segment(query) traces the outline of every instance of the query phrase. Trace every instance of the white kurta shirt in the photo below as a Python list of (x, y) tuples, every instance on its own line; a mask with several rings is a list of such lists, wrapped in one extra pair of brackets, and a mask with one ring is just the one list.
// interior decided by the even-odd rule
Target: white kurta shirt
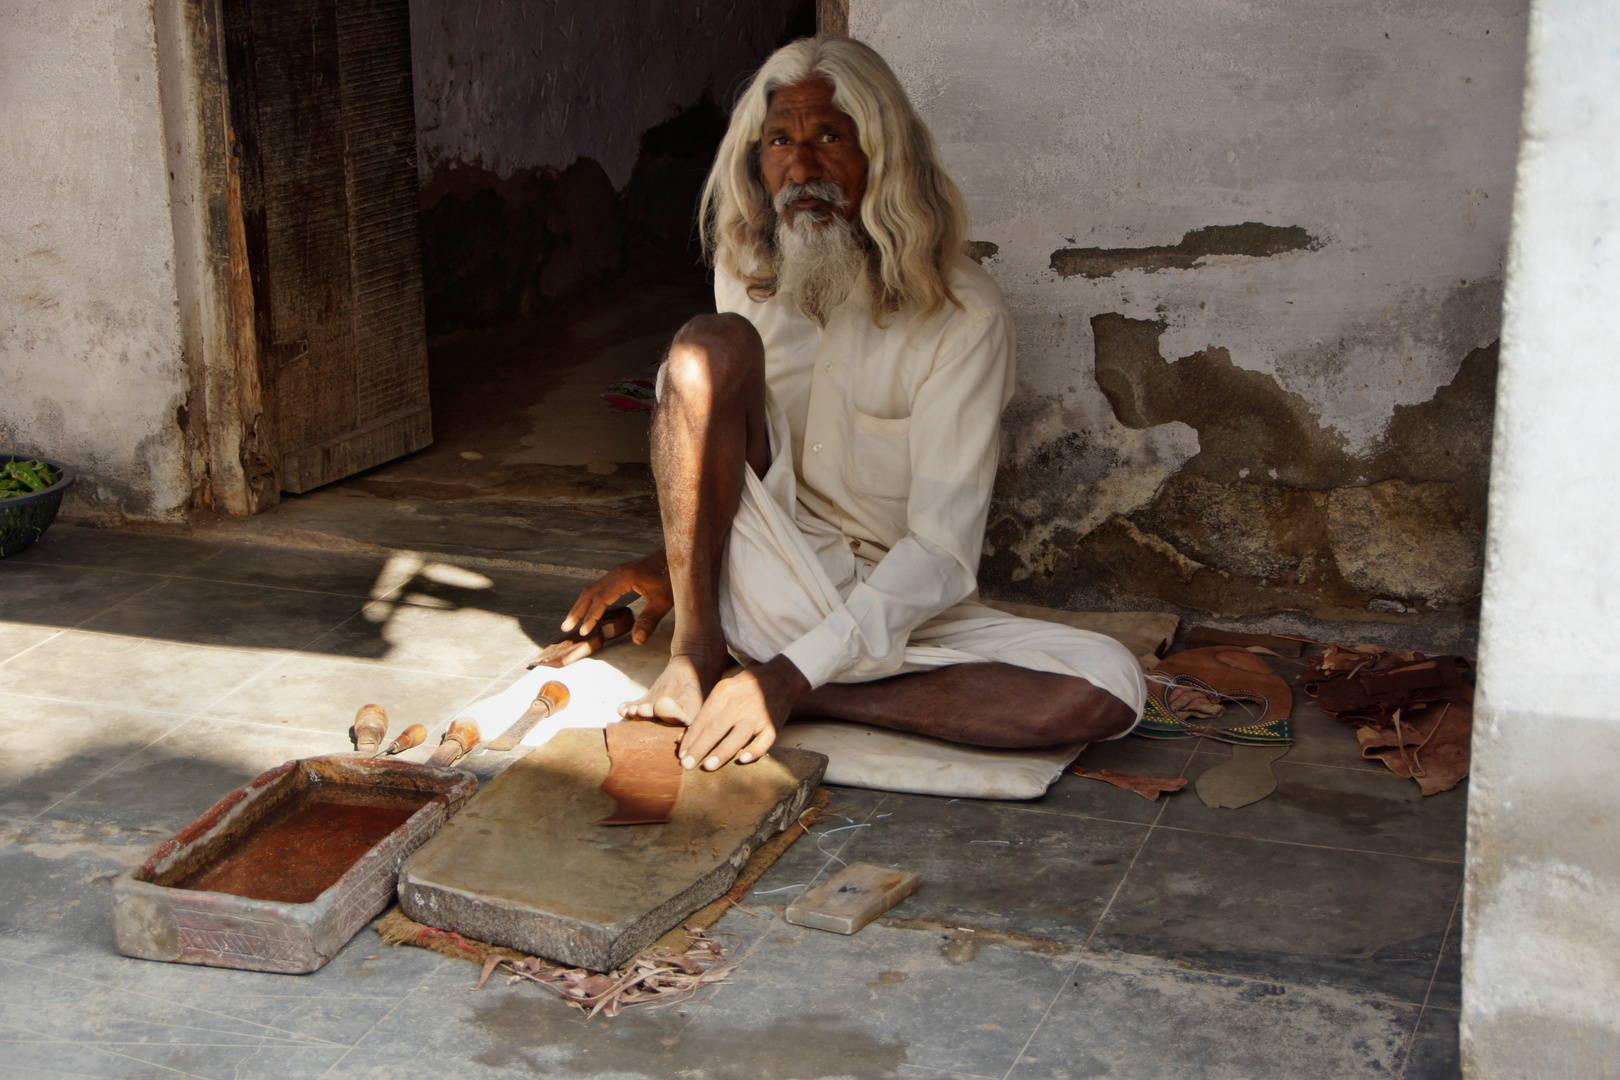
[(870, 662), (897, 659), (913, 629), (973, 594), (998, 457), (1000, 415), (1013, 390), (1015, 339), (1010, 313), (996, 283), (982, 268), (963, 257), (952, 270), (951, 286), (960, 302), (924, 319), (903, 312), (881, 327), (873, 319), (862, 289), (832, 314), (825, 329), (779, 298), (756, 303), (737, 280), (716, 271), (717, 309), (747, 317), (763, 338), (768, 391), (787, 416), (791, 446), (771, 449), (791, 453), (798, 485), (795, 520), (845, 600), (842, 606), (782, 651), (815, 687)]

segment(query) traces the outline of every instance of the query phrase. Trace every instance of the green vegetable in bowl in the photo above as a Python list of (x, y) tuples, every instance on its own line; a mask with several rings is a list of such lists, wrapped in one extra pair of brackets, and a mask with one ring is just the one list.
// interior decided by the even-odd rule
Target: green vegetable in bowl
[(23, 460), (13, 459), (0, 468), (0, 499), (20, 496), (42, 491), (60, 481), (62, 475), (40, 460)]

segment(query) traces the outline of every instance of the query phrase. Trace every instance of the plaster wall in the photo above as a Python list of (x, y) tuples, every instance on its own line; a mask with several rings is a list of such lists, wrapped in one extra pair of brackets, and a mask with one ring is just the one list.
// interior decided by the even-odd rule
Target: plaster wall
[(174, 519), (191, 497), (182, 407), (189, 384), (181, 353), (153, 10), (150, 0), (84, 0), (72, 4), (3, 0), (0, 9), (0, 210), (0, 447), (60, 459), (81, 472), (64, 512), (95, 518)]
[(1049, 603), (1158, 602), (1234, 614), (1290, 607), (1337, 617), (1411, 618), (1414, 612), (1464, 609), (1478, 596), (1495, 350), (1522, 81), (1524, 18), (1521, 0), (1462, 2), (1147, 0), (1135, 3), (1028, 0), (850, 0), (850, 31), (889, 59), (928, 121), (973, 213), (975, 252), (1001, 284), (1018, 318), (1020, 387), (1005, 420), (1002, 474), (981, 576), (990, 592)]
[(1620, 457), (1612, 447), (1620, 394), (1615, 342), (1620, 341), (1620, 206), (1613, 178), (1620, 173), (1620, 22), (1604, 0), (1533, 0), (1521, 157), (1504, 307), (1500, 393), (1492, 474), (1478, 706), (1473, 749), (1464, 923), (1463, 1061), (1470, 1080), (1533, 1076), (1580, 1078), (1612, 1077), (1620, 1060), (1620, 843), (1620, 725), (1613, 706), (1620, 689), (1620, 565), (1614, 556), (1620, 521)]
[[(533, 315), (554, 300), (583, 292), (619, 268), (626, 244), (632, 237), (679, 249), (693, 236), (692, 207), (722, 122), (719, 112), (805, 9), (802, 0), (708, 0), (678, 5), (645, 0), (598, 4), (543, 0), (412, 0), (413, 69), (419, 136), (426, 314), (430, 334)], [(681, 128), (647, 161), (643, 136), (670, 122)]]
[(445, 164), (477, 165), (502, 178), (537, 166), (561, 170), (583, 157), (599, 163), (615, 190), (625, 187), (637, 160), (641, 134), (707, 94), (727, 105), (745, 75), (776, 45), (793, 3), (714, 0), (677, 4), (648, 0), (593, 4), (564, 0), (412, 0), (413, 69), (419, 130), (419, 165), (424, 179)]

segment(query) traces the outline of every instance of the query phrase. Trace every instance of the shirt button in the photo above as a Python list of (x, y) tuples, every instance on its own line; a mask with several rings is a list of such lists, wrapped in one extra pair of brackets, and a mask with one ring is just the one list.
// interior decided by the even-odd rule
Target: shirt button
[(824, 368), (827, 370), (831, 370), (833, 365), (830, 361), (824, 363)]
[(818, 453), (822, 451), (823, 447), (823, 444), (818, 442), (812, 446), (812, 452)]

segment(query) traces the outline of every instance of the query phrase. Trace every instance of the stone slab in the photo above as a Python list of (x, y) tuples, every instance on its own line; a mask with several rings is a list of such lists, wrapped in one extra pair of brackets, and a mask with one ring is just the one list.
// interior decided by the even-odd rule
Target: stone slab
[(659, 825), (601, 826), (615, 806), (599, 789), (610, 768), (604, 737), (600, 730), (565, 730), (499, 775), (400, 869), (400, 906), (411, 919), (433, 926), (590, 970), (607, 971), (627, 961), (691, 913), (726, 893), (758, 844), (796, 822), (827, 767), (825, 755), (793, 748), (776, 749), (758, 763), (687, 773), (671, 821)]

